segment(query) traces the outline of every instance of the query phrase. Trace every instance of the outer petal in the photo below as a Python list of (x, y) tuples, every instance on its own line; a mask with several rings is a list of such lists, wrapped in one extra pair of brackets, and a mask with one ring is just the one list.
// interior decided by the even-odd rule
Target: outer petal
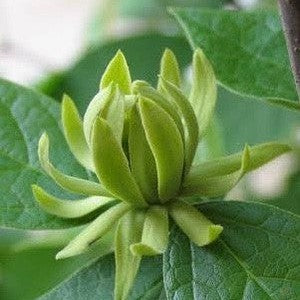
[(107, 122), (101, 118), (97, 118), (95, 122), (92, 137), (92, 149), (96, 173), (100, 181), (109, 192), (117, 198), (129, 203), (140, 206), (147, 206), (147, 203), (145, 202), (137, 184), (131, 173), (127, 159), (120, 144), (114, 136), (111, 128)]
[(217, 91), (216, 80), (213, 69), (210, 63), (204, 54), (202, 50), (198, 48), (195, 52), (193, 58), (193, 80), (192, 87), (189, 99), (193, 107), (198, 120), (199, 130), (199, 134), (200, 138), (204, 135), (210, 122), (212, 116), (214, 111), (217, 95)]
[(168, 113), (171, 117), (177, 126), (178, 129), (181, 135), (183, 140), (184, 140), (184, 128), (181, 119), (181, 117), (176, 109), (177, 107), (175, 106), (162, 94), (149, 85), (147, 82), (141, 81), (135, 81), (133, 84), (133, 92), (140, 95), (153, 101)]
[(124, 97), (121, 93), (117, 85), (112, 82), (108, 87), (100, 91), (93, 99), (90, 103), (88, 107), (84, 116), (83, 126), (84, 128), (84, 133), (90, 147), (91, 147), (91, 143), (92, 131), (94, 123), (97, 117), (100, 117), (106, 120), (110, 125), (117, 140), (121, 143), (123, 131), (124, 119)]
[(75, 105), (71, 98), (66, 95), (64, 95), (62, 103), (62, 121), (65, 137), (71, 151), (75, 157), (85, 168), (93, 171), (94, 169), (92, 157), (90, 150), (84, 136), (83, 127), (82, 121)]
[[(169, 49), (166, 49), (162, 57), (160, 65), (160, 75), (168, 81), (173, 84), (177, 87), (179, 88), (181, 82), (179, 65), (177, 61), (176, 57), (173, 52)], [(162, 86), (161, 78), (159, 78), (158, 85), (157, 89), (160, 91)]]
[(191, 105), (188, 100), (183, 94), (175, 85), (161, 77), (161, 88), (168, 97), (173, 101), (174, 101), (179, 108), (184, 121), (186, 126), (185, 139), (185, 172), (188, 172), (193, 160), (198, 145), (199, 135), (197, 119), (195, 115), (194, 111)]
[(107, 87), (112, 82), (114, 82), (119, 85), (121, 91), (125, 94), (130, 94), (131, 92), (131, 78), (128, 66), (125, 58), (123, 54), (119, 49), (116, 54), (112, 59), (108, 65), (101, 79), (100, 85), (100, 89), (103, 89)]
[(168, 243), (169, 228), (168, 223), (168, 212), (166, 208), (161, 206), (151, 206), (147, 211), (144, 225), (143, 230), (142, 239), (139, 243), (131, 245), (131, 250), (134, 255), (145, 256), (149, 256), (161, 254), (166, 250)]
[(158, 190), (160, 198), (163, 203), (176, 195), (180, 187), (183, 170), (184, 158), (184, 148), (182, 139), (177, 127), (170, 116), (159, 106), (152, 101), (141, 97), (139, 100), (139, 108), (144, 129), (146, 133), (146, 137), (155, 159), (158, 176)]
[(62, 250), (56, 255), (56, 259), (61, 259), (78, 255), (86, 251), (90, 245), (100, 238), (110, 230), (111, 230), (118, 221), (130, 208), (127, 204), (121, 203), (112, 207), (103, 213), (86, 227), (78, 236), (74, 239)]
[(130, 114), (129, 127), (129, 135), (128, 139), (130, 160), (130, 165), (132, 173), (139, 186), (142, 193), (146, 199), (148, 203), (154, 202), (158, 200), (157, 179), (157, 173), (156, 169), (155, 160), (150, 148), (147, 140), (145, 134), (140, 116), (136, 104), (132, 109)]
[(81, 179), (63, 174), (63, 173), (58, 170), (50, 163), (49, 158), (49, 138), (45, 132), (41, 137), (39, 141), (38, 150), (39, 159), (42, 167), (48, 175), (52, 177), (55, 182), (65, 189), (75, 193), (82, 194), (90, 195), (105, 196), (109, 197), (110, 195), (100, 184), (87, 180)]
[(243, 155), (241, 162), (240, 170), (227, 175), (217, 176), (206, 176), (194, 178), (190, 177), (184, 181), (181, 196), (190, 196), (195, 195), (209, 197), (217, 197), (225, 194), (229, 191), (236, 185), (246, 172), (248, 172), (250, 168), (250, 162), (251, 160), (250, 155), (250, 151), (247, 145), (244, 150)]
[(107, 204), (115, 201), (115, 199), (104, 197), (94, 196), (79, 200), (63, 200), (53, 196), (47, 193), (40, 187), (36, 185), (32, 185), (32, 190), (35, 197), (41, 207), (47, 212), (54, 215), (64, 218), (76, 218), (81, 217), (88, 214), (93, 211)]
[(202, 213), (192, 206), (182, 201), (176, 201), (169, 206), (169, 212), (175, 222), (181, 229), (190, 239), (193, 242), (197, 245), (201, 247), (209, 244), (216, 240), (220, 234), (223, 230), (223, 227), (219, 225), (215, 225), (202, 214)]
[(137, 243), (141, 238), (144, 220), (145, 216), (143, 211), (130, 211), (119, 222), (116, 234), (115, 243), (115, 257), (116, 265), (115, 282), (114, 299), (119, 300), (126, 300), (129, 292), (132, 286), (140, 264), (141, 258), (140, 256), (135, 256), (131, 253), (130, 249), (130, 245)]
[[(239, 170), (241, 163), (243, 152), (240, 152), (235, 154), (192, 166), (191, 170), (188, 176), (187, 181), (191, 178), (201, 177), (206, 176), (219, 176), (229, 174)], [(254, 146), (249, 148), (251, 160), (249, 167), (249, 171), (253, 170), (267, 163), (277, 157), (287, 152), (291, 151), (291, 147), (289, 145), (275, 142), (266, 143)]]

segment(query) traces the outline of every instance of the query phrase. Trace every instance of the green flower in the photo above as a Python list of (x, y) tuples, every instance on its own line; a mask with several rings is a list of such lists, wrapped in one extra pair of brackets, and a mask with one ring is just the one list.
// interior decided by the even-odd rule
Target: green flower
[(74, 103), (68, 96), (64, 96), (62, 104), (62, 122), (66, 140), (73, 154), (80, 164), (97, 175), (99, 183), (77, 178), (63, 174), (53, 166), (49, 160), (49, 140), (47, 134), (43, 134), (39, 142), (38, 152), (41, 165), (47, 174), (66, 190), (88, 196), (81, 200), (72, 201), (59, 199), (45, 192), (41, 187), (33, 185), (33, 192), (39, 204), (46, 212), (64, 218), (79, 218), (105, 206), (106, 210), (90, 223), (63, 249), (56, 255), (57, 259), (74, 256), (82, 253), (106, 234), (113, 231), (115, 235), (114, 247), (115, 251), (116, 267), (115, 299), (126, 299), (138, 269), (141, 257), (161, 254), (167, 249), (170, 217), (193, 242), (200, 247), (210, 244), (221, 234), (223, 226), (214, 224), (189, 202), (189, 196), (208, 197), (217, 197), (225, 194), (234, 187), (244, 174), (262, 165), (291, 148), (283, 144), (270, 143), (252, 147), (245, 146), (244, 152), (193, 165), (196, 150), (207, 130), (214, 112), (217, 92), (215, 75), (209, 62), (201, 50), (197, 49), (194, 54), (192, 87), (188, 97), (181, 91), (181, 78), (177, 61), (171, 50), (166, 50), (162, 58), (160, 75), (156, 89), (144, 81), (132, 81), (125, 58), (120, 50), (111, 61), (101, 79), (99, 92), (91, 101), (82, 120)]

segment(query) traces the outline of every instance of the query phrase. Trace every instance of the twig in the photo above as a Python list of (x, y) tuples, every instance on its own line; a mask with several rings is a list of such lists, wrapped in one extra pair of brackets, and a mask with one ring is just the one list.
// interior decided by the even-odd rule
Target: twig
[(298, 94), (300, 101), (300, 0), (278, 0), (281, 16), (281, 18), (288, 48), (292, 69), (295, 81)]

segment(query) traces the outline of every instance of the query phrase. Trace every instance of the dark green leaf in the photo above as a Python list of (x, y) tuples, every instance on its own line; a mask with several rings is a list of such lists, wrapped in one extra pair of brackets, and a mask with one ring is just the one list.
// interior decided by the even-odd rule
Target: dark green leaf
[[(55, 260), (55, 255), (59, 249), (54, 248), (52, 231), (50, 238), (53, 246), (37, 244), (32, 244), (32, 249), (21, 252), (17, 252), (10, 251), (6, 246), (6, 249), (1, 249), (4, 243), (13, 247), (18, 241), (27, 240), (29, 234), (33, 236), (30, 239), (32, 243), (34, 235), (36, 242), (40, 241), (43, 235), (45, 240), (47, 233), (49, 238), (49, 232), (33, 231), (30, 232), (21, 230), (4, 230), (0, 229), (0, 270), (1, 274), (0, 299), (11, 300), (30, 300), (35, 299), (49, 290), (82, 268), (83, 265), (90, 264), (97, 258), (111, 252), (111, 239), (102, 240), (102, 244), (96, 244), (85, 254), (75, 258), (59, 261)], [(57, 241), (57, 243), (55, 247), (63, 241)]]
[[(38, 299), (41, 300), (51, 300), (55, 299), (74, 300), (80, 300), (84, 299), (89, 300), (103, 299), (108, 300), (113, 299), (114, 281), (114, 259), (113, 254), (102, 258), (88, 267), (85, 267), (80, 271), (61, 283), (51, 291)], [(161, 265), (161, 260), (160, 256), (155, 258), (146, 258), (142, 260), (141, 266), (132, 291), (127, 300), (150, 300), (159, 298), (163, 288)]]
[(228, 299), (232, 300), (247, 299), (297, 299), (300, 292), (300, 217), (271, 206), (253, 203), (229, 201), (217, 201), (199, 205), (199, 210), (215, 223), (221, 224), (224, 228), (223, 232), (215, 243), (208, 246), (200, 248), (191, 243), (183, 233), (174, 226), (170, 238), (169, 248), (164, 257), (164, 281), (168, 299)]
[[(194, 48), (201, 47), (212, 63), (218, 79), (222, 85), (238, 93), (267, 100), (271, 98), (273, 102), (277, 102), (275, 98), (281, 98), (287, 100), (296, 100), (298, 99), (289, 62), (285, 43), (279, 18), (275, 12), (267, 11), (243, 12), (191, 9), (175, 9), (170, 12), (175, 16), (183, 28), (191, 44)], [(281, 105), (282, 101), (278, 99)]]
[(28, 229), (57, 228), (62, 228), (78, 224), (83, 220), (76, 221), (64, 220), (49, 215), (41, 210), (38, 204), (34, 199), (31, 189), (31, 184), (35, 183), (45, 188), (51, 193), (59, 197), (70, 197), (54, 184), (53, 180), (42, 172), (39, 166), (37, 147), (38, 141), (43, 131), (47, 131), (51, 139), (52, 145), (52, 149), (51, 153), (52, 159), (57, 168), (69, 175), (73, 175), (87, 179), (88, 175), (85, 170), (76, 163), (68, 149), (59, 125), (59, 106), (56, 102), (49, 98), (6, 81), (0, 79), (0, 184), (1, 188), (0, 205), (0, 227), (8, 227)]

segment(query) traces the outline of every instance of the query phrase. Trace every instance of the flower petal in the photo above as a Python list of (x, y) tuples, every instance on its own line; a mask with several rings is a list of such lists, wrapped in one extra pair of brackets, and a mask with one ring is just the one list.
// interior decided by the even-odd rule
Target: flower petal
[(226, 175), (218, 176), (206, 176), (194, 178), (190, 177), (184, 181), (181, 196), (191, 196), (195, 195), (209, 197), (217, 197), (225, 194), (231, 190), (239, 181), (250, 169), (250, 162), (251, 160), (250, 155), (250, 151), (248, 146), (246, 146), (243, 152), (242, 160), (241, 161), (240, 170)]
[(114, 227), (114, 226), (118, 221), (131, 207), (126, 204), (120, 203), (107, 210), (92, 222), (75, 238), (63, 249), (56, 255), (56, 259), (61, 259), (70, 257), (81, 254), (87, 250), (90, 245), (100, 238)]
[(133, 255), (130, 250), (130, 245), (137, 243), (141, 239), (145, 215), (143, 211), (129, 211), (120, 221), (116, 232), (115, 245), (115, 266), (116, 264), (115, 282), (114, 299), (122, 300), (126, 300), (132, 286), (140, 265), (141, 257)]
[(133, 92), (140, 95), (153, 101), (168, 113), (176, 124), (179, 131), (181, 135), (183, 140), (184, 140), (184, 128), (181, 119), (181, 117), (176, 109), (177, 107), (172, 104), (164, 95), (160, 93), (148, 84), (147, 82), (138, 80), (138, 81), (133, 82)]
[(140, 116), (136, 104), (132, 109), (130, 113), (129, 122), (129, 132), (128, 141), (129, 145), (130, 165), (132, 173), (136, 181), (139, 186), (141, 191), (148, 203), (154, 202), (158, 200), (157, 179), (157, 173), (156, 168), (155, 161), (147, 140), (145, 134)]
[(161, 206), (151, 206), (148, 210), (146, 214), (141, 242), (131, 245), (131, 250), (134, 255), (145, 256), (151, 256), (160, 254), (164, 253), (167, 247), (168, 243), (169, 228), (168, 223), (168, 212), (166, 208)]
[(128, 66), (126, 60), (125, 56), (123, 54), (119, 49), (116, 54), (112, 59), (108, 65), (101, 79), (100, 86), (101, 90), (109, 86), (110, 83), (113, 82), (117, 84), (122, 92), (125, 94), (130, 94), (131, 92), (131, 78)]
[(84, 116), (83, 126), (86, 139), (91, 148), (91, 141), (92, 129), (95, 121), (98, 116), (106, 120), (110, 125), (117, 140), (121, 143), (122, 139), (123, 130), (124, 122), (124, 98), (116, 84), (111, 83), (108, 87), (100, 91), (93, 99), (90, 103), (88, 107)]
[(146, 137), (155, 159), (158, 176), (158, 190), (160, 198), (163, 203), (176, 195), (180, 187), (183, 169), (184, 159), (184, 148), (181, 136), (176, 125), (168, 113), (154, 102), (145, 98), (140, 98), (138, 102), (141, 117), (144, 129), (145, 129)]
[(47, 193), (40, 187), (36, 185), (32, 185), (32, 189), (34, 196), (39, 204), (44, 210), (50, 214), (58, 216), (64, 218), (76, 218), (81, 217), (88, 214), (93, 211), (116, 200), (111, 198), (106, 197), (94, 196), (78, 200), (63, 200), (53, 196)]
[(210, 121), (214, 112), (217, 95), (217, 91), (216, 80), (213, 69), (210, 63), (204, 54), (202, 50), (198, 48), (195, 51), (193, 58), (193, 78), (192, 87), (189, 99), (193, 107), (198, 120), (199, 130), (199, 138), (201, 138), (205, 133), (210, 123)]
[(202, 213), (192, 206), (182, 201), (176, 201), (171, 204), (169, 208), (169, 212), (175, 222), (181, 229), (189, 238), (193, 242), (197, 245), (201, 247), (209, 244), (216, 240), (223, 230), (223, 226), (213, 224), (210, 220), (205, 217)]
[(74, 103), (70, 97), (66, 95), (64, 95), (62, 103), (62, 111), (61, 115), (63, 128), (66, 140), (72, 153), (81, 165), (83, 165), (85, 168), (93, 171), (94, 169), (92, 157), (90, 150), (84, 136), (82, 120)]
[(54, 167), (49, 160), (49, 140), (48, 136), (45, 132), (41, 137), (39, 141), (38, 148), (38, 154), (40, 163), (42, 167), (48, 175), (52, 177), (55, 182), (63, 188), (69, 191), (80, 194), (91, 195), (103, 196), (110, 197), (110, 194), (98, 183), (66, 175), (61, 172)]
[(109, 192), (117, 198), (129, 203), (140, 206), (148, 206), (144, 199), (134, 178), (131, 173), (127, 159), (120, 144), (117, 140), (112, 131), (112, 130), (107, 121), (97, 117), (93, 128), (92, 139), (92, 149), (96, 173), (100, 181)]
[[(229, 174), (239, 170), (241, 163), (243, 152), (240, 152), (235, 154), (220, 158), (210, 161), (202, 163), (192, 166), (191, 170), (188, 176), (193, 178), (207, 176), (219, 176)], [(291, 151), (291, 147), (286, 144), (275, 142), (271, 142), (254, 146), (249, 148), (251, 160), (250, 162), (249, 171), (253, 170), (269, 162), (279, 156), (287, 152)]]
[[(180, 88), (181, 79), (180, 75), (180, 71), (177, 59), (173, 52), (169, 49), (166, 49), (162, 57), (160, 65), (160, 75), (168, 81), (173, 84), (177, 87)], [(161, 91), (161, 84), (162, 86), (161, 78), (159, 78), (157, 90)]]
[(182, 116), (186, 126), (185, 141), (185, 172), (188, 172), (193, 160), (198, 145), (199, 137), (197, 118), (196, 117), (193, 108), (188, 100), (183, 94), (175, 85), (161, 77), (161, 88), (168, 97), (178, 105)]

